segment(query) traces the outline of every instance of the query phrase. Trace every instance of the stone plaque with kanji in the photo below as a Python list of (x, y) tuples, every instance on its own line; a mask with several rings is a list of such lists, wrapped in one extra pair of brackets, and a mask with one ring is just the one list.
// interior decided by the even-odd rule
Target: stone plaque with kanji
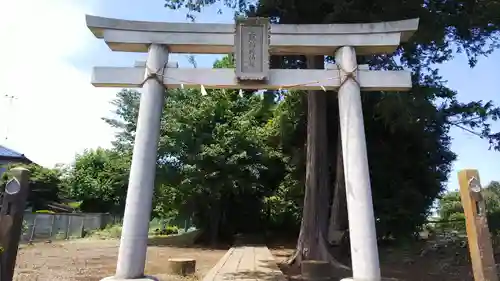
[(236, 22), (236, 29), (234, 47), (235, 45), (235, 53), (236, 75), (237, 79), (241, 81), (250, 80), (254, 80), (258, 81), (267, 80), (269, 69), (269, 29), (270, 27), (268, 18), (250, 18), (246, 19), (238, 19)]

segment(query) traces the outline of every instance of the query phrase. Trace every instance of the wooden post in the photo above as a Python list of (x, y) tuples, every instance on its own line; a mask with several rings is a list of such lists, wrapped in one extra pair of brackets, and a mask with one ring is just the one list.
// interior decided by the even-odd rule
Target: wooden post
[(31, 229), (31, 233), (29, 241), (30, 244), (32, 244), (34, 240), (36, 232), (36, 225), (38, 217), (38, 214), (35, 213), (35, 217), (33, 221), (33, 224)]
[(71, 220), (73, 216), (72, 215), (68, 215), (66, 216), (67, 218), (67, 224), (66, 228), (65, 237), (66, 240), (70, 239), (70, 234)]
[(57, 215), (53, 214), (51, 216), (52, 220), (51, 218), (51, 226), (49, 236), (49, 240), (48, 238), (47, 242), (51, 242), (52, 240), (53, 235), (54, 231), (55, 217)]
[(11, 170), (13, 177), (6, 185), (1, 207), (0, 212), (0, 242), (3, 249), (0, 266), (1, 281), (12, 281), (14, 272), (20, 237), (21, 237), (23, 218), (27, 198), (29, 191), (29, 170), (22, 168), (15, 168)]
[(487, 219), (484, 201), (481, 194), (481, 185), (478, 171), (470, 169), (459, 171), (458, 175), (461, 199), (466, 219), (466, 228), (471, 259), (474, 277), (475, 281), (498, 281), (493, 251)]

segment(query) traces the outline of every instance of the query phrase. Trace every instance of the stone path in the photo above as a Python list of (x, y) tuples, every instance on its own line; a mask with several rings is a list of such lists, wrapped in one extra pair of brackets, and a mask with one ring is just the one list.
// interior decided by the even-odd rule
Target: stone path
[(274, 258), (269, 249), (265, 246), (241, 246), (241, 247), (232, 247), (207, 274), (203, 279), (203, 281), (220, 281), (224, 280), (255, 281), (284, 281), (287, 279), (278, 267)]

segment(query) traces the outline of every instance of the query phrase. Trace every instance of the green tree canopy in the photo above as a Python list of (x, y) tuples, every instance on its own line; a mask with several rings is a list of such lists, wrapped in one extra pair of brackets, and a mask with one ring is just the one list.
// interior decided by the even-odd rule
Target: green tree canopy
[[(198, 90), (169, 90), (166, 95), (158, 153), (157, 184), (155, 198), (155, 215), (167, 216), (175, 213), (185, 216), (193, 215), (197, 226), (206, 230), (210, 235), (212, 241), (224, 232), (245, 231), (252, 231), (256, 227), (262, 226), (261, 213), (264, 197), (273, 193), (273, 189), (281, 180), (283, 169), (282, 159), (266, 143), (266, 125), (276, 105), (275, 95), (257, 95), (250, 92), (242, 92), (230, 90), (209, 90), (207, 96), (203, 96)], [(139, 96), (137, 92), (125, 90), (119, 93), (115, 102), (117, 119), (106, 121), (119, 130), (115, 144), (116, 148), (126, 148), (133, 143)], [(232, 57), (226, 57), (215, 62), (214, 67), (231, 67)]]
[(88, 150), (81, 154), (76, 156), (75, 162), (66, 170), (64, 178), (64, 183), (67, 194), (69, 198), (82, 202), (79, 209), (84, 212), (101, 212), (122, 213), (124, 208), (129, 175), (131, 154), (127, 151), (120, 151), (112, 149), (105, 149), (99, 148), (94, 150)]
[[(498, 39), (500, 3), (494, 0), (478, 1), (456, 0), (452, 1), (338, 0), (310, 1), (303, 0), (291, 1), (263, 0), (258, 1), (230, 0), (219, 1), (165, 0), (166, 7), (173, 9), (187, 8), (191, 17), (202, 10), (204, 6), (220, 3), (233, 8), (239, 15), (269, 17), (273, 23), (288, 24), (365, 23), (420, 18), (419, 31), (393, 54), (358, 56), (358, 63), (368, 63), (372, 69), (412, 69), (413, 87), (411, 93), (370, 92), (362, 96), (367, 137), (368, 154), (375, 209), (380, 235), (394, 237), (411, 234), (426, 218), (434, 201), (443, 190), (455, 156), (450, 150), (449, 130), (451, 126), (457, 126), (489, 141), (492, 148), (500, 149), (500, 134), (491, 131), (491, 122), (500, 116), (500, 110), (490, 101), (459, 101), (455, 90), (448, 88), (438, 70), (439, 64), (451, 60), (457, 52), (465, 52), (469, 59), (469, 65), (474, 67), (479, 57), (489, 55), (498, 45)], [(306, 112), (305, 103), (316, 103), (312, 107), (326, 107), (328, 119), (327, 124), (315, 124), (316, 128), (327, 127), (328, 141), (307, 145), (321, 145), (322, 153), (328, 153), (328, 163), (309, 164), (308, 169), (323, 171), (329, 167), (331, 172), (309, 182), (303, 180), (304, 169), (299, 165), (289, 166), (290, 176), (315, 195), (323, 198), (326, 193), (337, 194), (338, 187), (343, 188), (341, 176), (335, 172), (343, 166), (336, 165), (338, 152), (334, 150), (338, 139), (338, 117), (336, 101), (320, 93), (309, 93), (307, 100), (299, 98), (296, 109)], [(301, 229), (301, 233), (322, 232), (324, 237), (326, 222), (315, 223), (318, 217), (324, 218), (328, 207), (324, 199), (320, 205), (303, 207), (309, 215), (303, 217), (303, 226), (314, 225), (319, 229)], [(318, 59), (301, 56), (272, 56), (270, 65), (275, 68), (305, 68), (307, 59), (314, 61)], [(322, 249), (316, 245), (318, 239), (308, 239), (301, 236), (298, 243), (299, 261), (303, 255), (318, 256), (317, 252), (308, 249)], [(285, 153), (289, 159), (296, 159), (296, 163), (304, 163), (306, 159), (304, 152), (305, 137), (290, 150), (296, 153)], [(295, 114), (296, 110), (291, 110), (292, 117), (280, 120), (290, 120), (292, 124), (303, 123), (293, 128), (304, 129), (307, 114)], [(332, 187), (327, 191), (323, 183), (327, 175)], [(293, 137), (296, 132), (278, 129)], [(343, 202), (339, 198), (336, 194), (331, 202)], [(332, 61), (332, 56), (324, 59)], [(306, 200), (305, 205), (312, 204)]]
[[(463, 207), (461, 202), (460, 193), (457, 191), (451, 191), (444, 194), (438, 201), (438, 213), (441, 220), (446, 222), (439, 227), (450, 229), (453, 229), (464, 232), (465, 230), (465, 217)], [(491, 181), (482, 191), (483, 197), (485, 201), (486, 211), (489, 219), (490, 231), (496, 232), (496, 231), (500, 230), (500, 182), (496, 181)]]
[(27, 208), (32, 208), (33, 211), (41, 210), (45, 210), (49, 208), (49, 204), (54, 203), (60, 203), (65, 194), (62, 191), (62, 185), (61, 178), (62, 174), (59, 169), (53, 169), (45, 168), (36, 164), (24, 165), (25, 164), (16, 165), (11, 165), (7, 167), (7, 172), (3, 174), (0, 180), (0, 191), (3, 192), (6, 184), (11, 178), (10, 170), (15, 167), (24, 167), (30, 171), (30, 192), (27, 201)]

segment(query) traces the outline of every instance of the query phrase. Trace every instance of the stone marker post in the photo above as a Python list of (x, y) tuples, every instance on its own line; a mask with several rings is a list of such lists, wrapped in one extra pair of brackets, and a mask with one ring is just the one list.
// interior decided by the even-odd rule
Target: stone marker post
[(479, 174), (477, 170), (460, 170), (458, 175), (461, 199), (466, 219), (466, 229), (467, 233), (469, 250), (471, 258), (473, 272), (475, 281), (498, 281), (495, 261), (486, 214), (485, 205), (481, 192), (482, 188), (480, 182)]
[(3, 248), (3, 252), (1, 254), (0, 281), (12, 281), (14, 272), (19, 242), (22, 232), (22, 226), (27, 197), (29, 192), (29, 170), (22, 168), (15, 168), (11, 170), (13, 178), (6, 184), (0, 212), (0, 243)]

